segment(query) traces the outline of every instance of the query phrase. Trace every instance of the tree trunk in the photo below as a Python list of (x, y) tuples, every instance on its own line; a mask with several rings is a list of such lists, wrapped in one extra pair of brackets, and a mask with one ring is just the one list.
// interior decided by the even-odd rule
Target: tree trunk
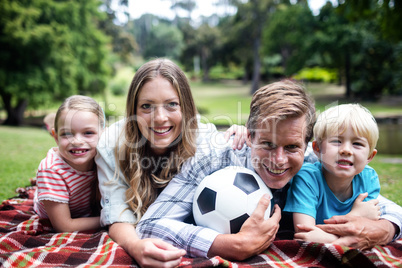
[(350, 57), (349, 52), (346, 52), (345, 56), (345, 78), (346, 88), (346, 92), (345, 94), (348, 99), (351, 97), (352, 92), (351, 88), (350, 69)]
[(260, 43), (260, 38), (258, 37), (254, 39), (253, 46), (253, 50), (254, 58), (253, 60), (254, 64), (252, 80), (251, 94), (253, 94), (257, 91), (259, 87), (260, 77), (260, 73), (261, 65), (259, 53)]
[(12, 98), (11, 94), (3, 93), (1, 95), (7, 114), (7, 118), (4, 122), (3, 125), (20, 126), (23, 122), (23, 118), (24, 112), (28, 104), (28, 101), (24, 99), (18, 101), (17, 105), (13, 108), (12, 105), (11, 100)]
[(206, 48), (202, 48), (201, 53), (201, 63), (203, 71), (203, 76), (202, 81), (204, 82), (208, 82), (210, 80), (209, 73), (208, 56), (208, 51), (207, 53)]

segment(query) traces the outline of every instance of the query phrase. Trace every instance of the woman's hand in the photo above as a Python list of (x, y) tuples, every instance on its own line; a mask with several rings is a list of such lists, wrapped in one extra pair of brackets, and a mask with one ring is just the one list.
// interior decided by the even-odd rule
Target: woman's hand
[(109, 236), (130, 255), (142, 267), (174, 267), (180, 265), (181, 257), (187, 254), (185, 250), (177, 248), (159, 239), (141, 239), (139, 238), (133, 225), (129, 223), (114, 223), (109, 228)]
[(243, 146), (247, 138), (248, 132), (246, 127), (244, 126), (233, 124), (225, 133), (225, 138), (227, 142), (230, 138), (230, 136), (235, 135), (233, 141), (232, 145), (233, 149), (241, 149)]
[(137, 262), (141, 267), (175, 267), (179, 265), (181, 261), (181, 257), (186, 254), (185, 250), (178, 249), (167, 243), (161, 240), (157, 239), (143, 239), (138, 241), (128, 248), (128, 252)]

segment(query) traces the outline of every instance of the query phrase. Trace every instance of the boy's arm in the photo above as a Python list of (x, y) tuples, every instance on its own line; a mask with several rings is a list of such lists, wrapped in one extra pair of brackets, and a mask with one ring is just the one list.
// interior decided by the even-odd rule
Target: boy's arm
[(302, 213), (293, 213), (293, 217), (295, 232), (294, 238), (300, 240), (312, 242), (326, 243), (330, 243), (339, 238), (333, 234), (327, 233), (320, 229), (315, 226), (316, 222), (313, 217)]
[(293, 218), (295, 233), (300, 232), (298, 225), (314, 226), (315, 226), (316, 223), (315, 218), (309, 215), (301, 213), (293, 213)]

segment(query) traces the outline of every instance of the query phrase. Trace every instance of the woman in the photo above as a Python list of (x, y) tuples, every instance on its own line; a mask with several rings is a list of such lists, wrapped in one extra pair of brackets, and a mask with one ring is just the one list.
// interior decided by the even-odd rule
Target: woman
[[(144, 64), (136, 73), (132, 81), (127, 98), (125, 119), (110, 126), (102, 136), (98, 146), (98, 154), (96, 161), (98, 168), (99, 185), (102, 196), (101, 226), (109, 226), (109, 236), (126, 250), (137, 262), (141, 267), (178, 266), (181, 258), (186, 252), (157, 239), (149, 239), (139, 240), (135, 230), (135, 225), (149, 206), (168, 183), (179, 171), (184, 162), (194, 156), (198, 147), (202, 146), (202, 142), (208, 142), (212, 134), (217, 133), (215, 126), (210, 124), (206, 125), (197, 121), (196, 109), (187, 78), (181, 69), (171, 61), (166, 59), (157, 59)], [(238, 131), (236, 140), (240, 144), (244, 143), (245, 137), (245, 130)], [(228, 132), (236, 131), (236, 128), (231, 128)]]

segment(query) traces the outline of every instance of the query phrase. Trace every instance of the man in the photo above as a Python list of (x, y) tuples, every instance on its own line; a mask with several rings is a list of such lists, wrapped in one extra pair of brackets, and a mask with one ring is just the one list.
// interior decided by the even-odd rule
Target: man
[[(160, 238), (179, 248), (185, 249), (190, 257), (210, 257), (218, 255), (231, 260), (242, 260), (260, 253), (270, 245), (277, 235), (282, 236), (282, 229), (293, 226), (287, 214), (280, 215), (286, 201), (287, 190), (293, 177), (301, 168), (308, 143), (312, 136), (312, 128), (315, 121), (315, 113), (314, 104), (301, 85), (291, 81), (282, 81), (261, 88), (254, 94), (250, 107), (250, 115), (247, 123), (248, 133), (247, 146), (235, 151), (228, 145), (224, 145), (219, 136), (213, 137), (210, 147), (199, 150), (194, 158), (182, 168), (181, 173), (175, 176), (158, 198), (149, 208), (137, 226), (137, 230), (142, 238), (151, 237)], [(204, 177), (229, 165), (240, 165), (256, 171), (272, 192), (274, 207), (272, 216), (264, 221), (264, 213), (270, 201), (266, 196), (261, 199), (256, 209), (237, 234), (220, 234), (210, 229), (186, 223), (192, 215), (192, 205), (195, 189)], [(321, 227), (327, 232), (334, 233), (341, 237), (337, 243), (345, 245), (353, 245), (363, 248), (390, 242), (394, 238), (401, 236), (402, 208), (381, 196), (380, 204), (384, 211), (384, 219), (373, 221), (344, 217), (331, 219), (330, 225)]]

